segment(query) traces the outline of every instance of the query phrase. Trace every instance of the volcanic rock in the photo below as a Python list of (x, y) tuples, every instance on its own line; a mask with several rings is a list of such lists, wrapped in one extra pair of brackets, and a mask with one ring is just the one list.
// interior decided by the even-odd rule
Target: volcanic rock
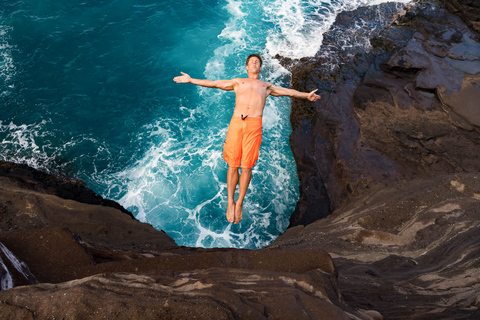
[[(291, 226), (308, 224), (331, 213), (353, 196), (368, 192), (375, 185), (416, 178), (431, 178), (443, 174), (459, 172), (480, 172), (480, 164), (477, 157), (480, 152), (480, 36), (467, 26), (458, 16), (451, 13), (439, 2), (423, 2), (396, 17), (389, 27), (382, 30), (358, 30), (371, 37), (370, 45), (360, 44), (348, 37), (343, 41), (350, 45), (339, 47), (335, 41), (344, 34), (342, 25), (335, 24), (327, 34), (317, 57), (296, 62), (284, 60), (284, 65), (293, 71), (293, 87), (303, 91), (311, 91), (317, 86), (322, 99), (314, 103), (293, 100), (291, 117), (292, 125), (291, 145), (297, 165), (300, 184), (300, 199), (290, 221)], [(349, 23), (355, 26), (355, 18), (375, 15), (378, 10), (369, 6), (360, 10), (361, 14), (341, 13), (339, 20), (345, 15), (350, 15)]]
[(450, 11), (455, 13), (459, 15), (474, 31), (480, 32), (480, 1), (476, 0), (443, 0), (443, 1), (449, 9)]
[(332, 256), (339, 273), (339, 289), (348, 304), (357, 309), (368, 309), (378, 311), (386, 319), (476, 319), (472, 314), (479, 311), (476, 299), (480, 294), (480, 249), (478, 245), (480, 238), (480, 173), (459, 173), (450, 175), (442, 175), (435, 178), (399, 182), (389, 185), (377, 185), (367, 194), (356, 197), (329, 216), (306, 226), (297, 226), (289, 229), (268, 248), (305, 249), (320, 246)]
[[(0, 178), (0, 246), (7, 248), (23, 265), (27, 266), (35, 281), (29, 281), (16, 275), (12, 267), (7, 268), (13, 279), (14, 288), (0, 292), (0, 318), (42, 319), (55, 318), (77, 319), (81, 318), (152, 319), (164, 318), (179, 319), (191, 318), (208, 319), (306, 319), (327, 317), (331, 319), (348, 319), (353, 316), (359, 319), (371, 319), (363, 311), (354, 309), (345, 304), (337, 288), (337, 270), (329, 254), (320, 248), (247, 250), (227, 249), (208, 249), (179, 247), (164, 233), (134, 219), (120, 209), (102, 204), (90, 204), (62, 198), (50, 191), (67, 183), (78, 185), (75, 181), (69, 182), (21, 165), (1, 163), (10, 170)], [(47, 183), (53, 188), (32, 188)]]

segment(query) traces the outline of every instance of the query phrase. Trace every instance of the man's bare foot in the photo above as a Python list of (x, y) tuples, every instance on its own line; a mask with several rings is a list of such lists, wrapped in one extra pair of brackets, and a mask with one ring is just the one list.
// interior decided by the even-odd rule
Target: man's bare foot
[(235, 202), (231, 202), (233, 203), (229, 203), (227, 208), (227, 212), (226, 217), (227, 215), (227, 221), (231, 223), (234, 222), (235, 216), (235, 209), (236, 205)]
[(237, 201), (235, 205), (235, 216), (234, 223), (237, 224), (242, 220), (243, 212), (243, 202)]

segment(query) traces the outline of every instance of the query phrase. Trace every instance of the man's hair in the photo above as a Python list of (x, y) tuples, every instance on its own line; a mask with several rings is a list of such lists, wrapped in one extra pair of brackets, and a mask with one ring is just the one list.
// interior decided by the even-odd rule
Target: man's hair
[(252, 57), (254, 57), (258, 58), (260, 62), (260, 66), (262, 66), (263, 62), (261, 56), (259, 54), (255, 53), (254, 54), (250, 54), (247, 58), (246, 63), (247, 66), (249, 61)]

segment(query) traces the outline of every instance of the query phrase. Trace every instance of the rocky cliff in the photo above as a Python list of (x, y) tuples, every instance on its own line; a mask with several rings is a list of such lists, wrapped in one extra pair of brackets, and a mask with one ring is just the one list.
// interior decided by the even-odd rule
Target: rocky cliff
[[(136, 221), (120, 207), (104, 201), (79, 182), (53, 177), (22, 165), (0, 162), (0, 283), (4, 290), (0, 292), (0, 318), (5, 319), (100, 319), (188, 319), (296, 319), (309, 318), (347, 319), (351, 316), (361, 319), (369, 319), (362, 312), (349, 307), (339, 295), (337, 283), (337, 270), (330, 255), (321, 248), (244, 250), (226, 249), (206, 249), (178, 247), (169, 236), (147, 224)], [(65, 193), (58, 190), (70, 190)]]
[[(376, 18), (379, 11), (371, 7), (341, 14), (330, 32), (325, 35), (324, 43), (316, 58), (295, 62), (283, 60), (286, 67), (292, 70), (294, 86), (305, 91), (318, 87), (322, 88), (322, 98), (313, 105), (293, 100), (291, 145), (297, 165), (300, 182), (300, 199), (290, 225), (308, 224), (329, 214), (353, 196), (369, 192), (371, 187), (414, 178), (430, 178), (447, 173), (480, 171), (480, 161), (476, 158), (480, 150), (480, 51), (479, 34), (470, 29), (458, 16), (451, 13), (439, 2), (420, 2), (401, 13), (393, 23), (379, 32), (365, 28), (358, 29), (350, 38), (344, 36), (345, 45), (338, 44), (337, 39), (355, 26)], [(359, 44), (358, 33), (372, 36), (369, 46)]]
[[(480, 291), (480, 174), (478, 156), (480, 137), (480, 52), (477, 1), (445, 1), (448, 6), (438, 2), (420, 2), (395, 15), (398, 5), (388, 4), (341, 14), (330, 32), (325, 35), (323, 46), (315, 58), (281, 62), (292, 71), (294, 88), (305, 90), (320, 88), (322, 99), (313, 105), (294, 100), (292, 104), (292, 149), (297, 162), (301, 195), (289, 229), (269, 246), (260, 250), (180, 248), (164, 233), (136, 220), (122, 207), (91, 192), (82, 183), (48, 175), (22, 165), (0, 162), (0, 283), (5, 290), (0, 292), (0, 318), (5, 319), (97, 319), (187, 319), (480, 319)], [(368, 20), (386, 18), (378, 13), (392, 13), (382, 29), (369, 28)], [(370, 40), (367, 44), (360, 43), (366, 34)]]

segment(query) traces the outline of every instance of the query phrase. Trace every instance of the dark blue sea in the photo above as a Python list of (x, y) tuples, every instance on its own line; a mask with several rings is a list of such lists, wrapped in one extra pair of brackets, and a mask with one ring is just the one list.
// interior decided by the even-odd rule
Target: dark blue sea
[(183, 71), (195, 78), (222, 79), (246, 77), (245, 60), (250, 53), (259, 53), (265, 58), (261, 79), (282, 86), (289, 86), (290, 74), (273, 57), (277, 55), (292, 58), (310, 57), (316, 54), (322, 44), (323, 34), (329, 29), (338, 13), (360, 6), (378, 4), (382, 0), (198, 0), (161, 1), (145, 0), (98, 0), (76, 1), (54, 0), (0, 0), (0, 159), (25, 164), (44, 171), (63, 174), (85, 181), (88, 187), (104, 197), (118, 201), (139, 219), (165, 231), (181, 246), (259, 248), (271, 243), (286, 228), (299, 196), (296, 167), (289, 144), (290, 126), (290, 98), (268, 98), (264, 116), (264, 132), (260, 154), (245, 201), (243, 221), (236, 226), (226, 222), (226, 164), (222, 158), (222, 149), (235, 101), (234, 93), (174, 83), (172, 79)]

